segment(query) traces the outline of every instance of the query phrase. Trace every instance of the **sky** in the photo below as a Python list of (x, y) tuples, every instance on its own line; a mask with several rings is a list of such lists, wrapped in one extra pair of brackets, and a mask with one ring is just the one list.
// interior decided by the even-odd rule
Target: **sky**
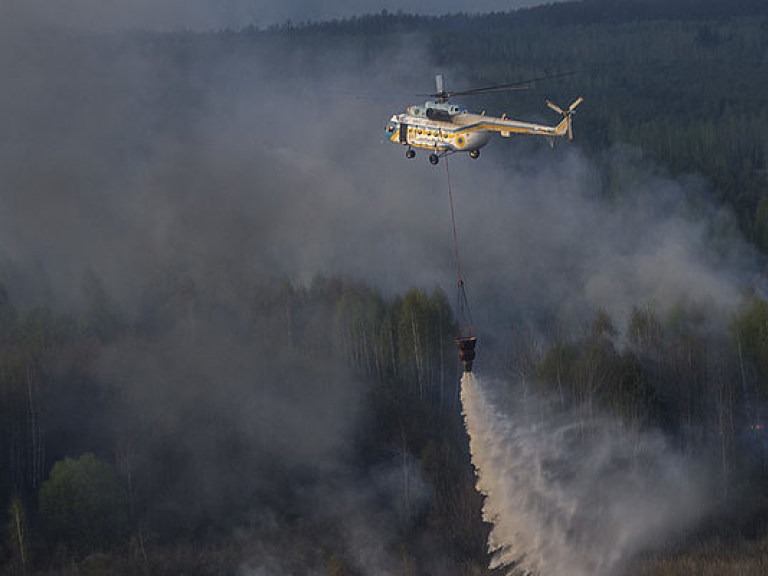
[(432, 15), (459, 12), (479, 13), (510, 10), (545, 3), (540, 0), (477, 0), (470, 4), (456, 0), (420, 0), (416, 2), (405, 0), (333, 0), (326, 2), (306, 0), (136, 0), (129, 2), (114, 0), (70, 0), (52, 3), (45, 0), (10, 0), (0, 11), (16, 11), (34, 15), (38, 22), (82, 29), (112, 30), (123, 29), (175, 30), (181, 29), (200, 30), (238, 29), (252, 24), (261, 27), (290, 20), (294, 22), (335, 19), (383, 11), (428, 14)]

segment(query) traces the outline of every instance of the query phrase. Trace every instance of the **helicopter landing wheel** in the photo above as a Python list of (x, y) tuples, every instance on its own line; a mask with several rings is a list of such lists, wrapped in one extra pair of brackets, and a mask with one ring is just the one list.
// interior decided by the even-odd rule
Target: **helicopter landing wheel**
[(470, 152), (469, 154), (472, 159), (477, 159), (480, 155), (480, 150), (476, 149), (471, 151)]
[(416, 153), (414, 150), (409, 148), (406, 152), (405, 154), (406, 158), (411, 159), (415, 157)]
[(431, 153), (429, 156), (429, 162), (433, 165), (437, 165), (439, 161), (439, 157), (435, 153)]

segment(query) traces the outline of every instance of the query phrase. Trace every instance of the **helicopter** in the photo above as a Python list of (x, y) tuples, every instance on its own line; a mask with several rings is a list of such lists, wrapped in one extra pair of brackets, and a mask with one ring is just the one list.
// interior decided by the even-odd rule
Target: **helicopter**
[(509, 137), (513, 134), (526, 134), (548, 136), (552, 138), (567, 136), (570, 142), (573, 138), (572, 115), (584, 98), (578, 97), (566, 110), (547, 100), (544, 104), (564, 117), (555, 127), (510, 119), (505, 114), (500, 117), (486, 116), (484, 111), (480, 114), (470, 113), (466, 107), (448, 101), (450, 97), (527, 89), (531, 83), (573, 73), (565, 73), (515, 83), (455, 92), (446, 92), (442, 74), (436, 76), (436, 93), (420, 95), (433, 98), (422, 105), (409, 106), (405, 113), (392, 115), (385, 129), (385, 134), (389, 141), (406, 146), (405, 158), (411, 159), (416, 156), (415, 148), (430, 150), (428, 160), (433, 165), (437, 165), (441, 157), (458, 152), (467, 152), (471, 158), (476, 159), (480, 157), (480, 149), (489, 142), (493, 133), (497, 132), (503, 137)]

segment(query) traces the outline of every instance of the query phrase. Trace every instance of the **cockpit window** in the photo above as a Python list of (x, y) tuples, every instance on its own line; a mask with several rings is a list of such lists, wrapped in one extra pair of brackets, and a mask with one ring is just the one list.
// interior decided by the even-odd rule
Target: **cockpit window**
[(396, 128), (393, 122), (387, 125), (387, 132), (392, 133), (394, 133)]

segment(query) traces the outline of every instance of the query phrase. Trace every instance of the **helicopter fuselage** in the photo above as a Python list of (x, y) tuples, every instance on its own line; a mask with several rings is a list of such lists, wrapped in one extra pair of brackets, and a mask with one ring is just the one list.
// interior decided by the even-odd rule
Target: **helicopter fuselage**
[(405, 113), (392, 116), (387, 127), (387, 135), (390, 141), (413, 147), (438, 151), (465, 151), (478, 150), (488, 143), (491, 137), (491, 132), (477, 129), (472, 126), (460, 124), (454, 120), (434, 120)]
[(555, 136), (566, 135), (569, 118), (565, 118), (556, 126), (549, 126), (508, 119), (504, 116), (496, 117), (470, 113), (462, 106), (447, 102), (427, 102), (423, 105), (410, 106), (405, 113), (392, 115), (384, 133), (390, 141), (408, 147), (407, 157), (413, 157), (412, 148), (420, 148), (432, 151), (430, 162), (435, 163), (438, 156), (456, 152), (468, 152), (474, 158), (479, 157), (479, 150), (489, 142), (494, 132), (498, 132), (502, 137), (508, 137), (514, 134), (525, 134)]

